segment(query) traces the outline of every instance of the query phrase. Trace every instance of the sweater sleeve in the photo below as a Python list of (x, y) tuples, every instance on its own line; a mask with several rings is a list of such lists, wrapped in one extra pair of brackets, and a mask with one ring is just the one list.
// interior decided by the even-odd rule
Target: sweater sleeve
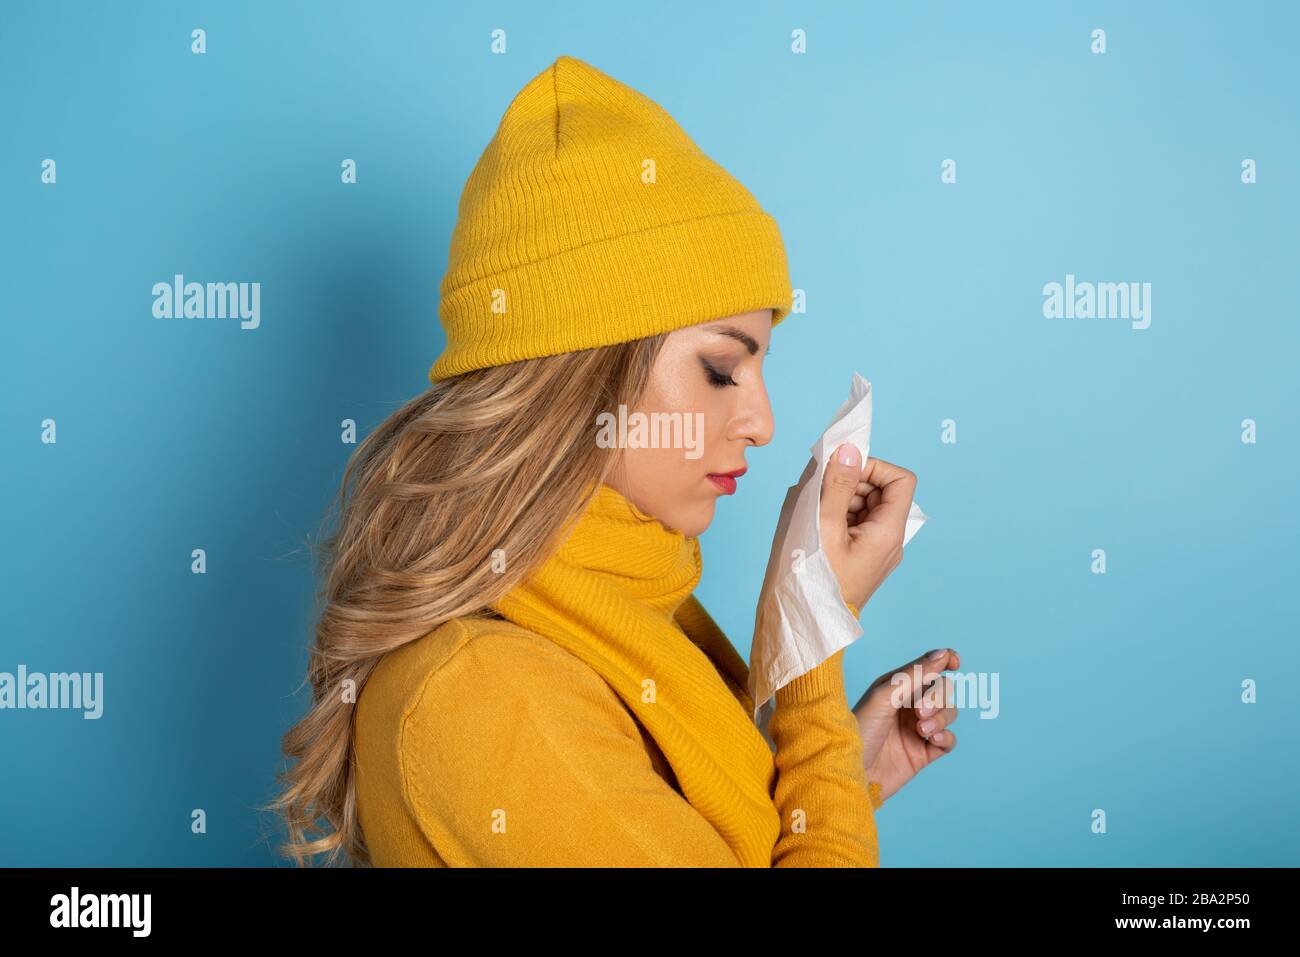
[[(878, 782), (868, 780), (868, 790), (873, 810), (880, 808), (884, 802), (882, 785)], [(860, 611), (852, 603), (845, 601), (846, 605), (856, 619), (860, 617)]]
[(868, 783), (863, 766), (863, 747), (856, 719), (846, 702), (841, 649), (814, 669), (778, 689), (768, 729), (776, 748), (777, 780), (773, 799), (781, 816), (781, 833), (773, 852), (773, 866), (824, 867), (879, 867), (879, 856), (874, 810), (878, 805), (879, 788)]

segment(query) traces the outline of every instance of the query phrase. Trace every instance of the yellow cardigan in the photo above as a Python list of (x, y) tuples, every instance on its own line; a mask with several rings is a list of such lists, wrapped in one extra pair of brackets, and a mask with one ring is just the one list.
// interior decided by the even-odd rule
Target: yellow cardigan
[(873, 867), (880, 863), (873, 810), (880, 805), (879, 785), (866, 782), (858, 726), (845, 698), (841, 651), (778, 691), (765, 739), (754, 726), (745, 664), (691, 593), (700, 573), (698, 542), (669, 531), (607, 486), (601, 486), (561, 550), (495, 609), (501, 617), (455, 619), (384, 657), (363, 688), (354, 719), (358, 819), (375, 866), (530, 867), (546, 866)]

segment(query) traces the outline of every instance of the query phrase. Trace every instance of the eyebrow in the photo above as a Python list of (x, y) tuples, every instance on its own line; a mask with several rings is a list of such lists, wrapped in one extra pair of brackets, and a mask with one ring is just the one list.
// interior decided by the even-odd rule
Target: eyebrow
[(745, 346), (750, 355), (754, 355), (758, 352), (759, 344), (754, 338), (741, 330), (727, 324), (714, 324), (704, 327), (708, 330), (735, 339)]

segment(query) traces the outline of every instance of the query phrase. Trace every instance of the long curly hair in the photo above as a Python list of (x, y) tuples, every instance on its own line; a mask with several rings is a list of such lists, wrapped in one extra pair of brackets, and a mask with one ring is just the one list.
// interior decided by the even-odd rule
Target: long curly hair
[[(336, 501), (339, 526), (314, 551), (322, 584), (315, 597), (322, 603), (305, 677), (312, 687), (311, 709), (282, 738), (283, 753), (292, 764), (277, 774), (278, 796), (263, 809), (280, 814), (289, 835), (278, 851), (299, 865), (313, 864), (323, 854), (325, 865), (367, 866), (371, 863), (357, 814), (353, 716), (365, 682), (383, 655), (418, 639), (453, 617), (494, 617), (489, 607), (548, 556), (568, 522), (584, 508), (595, 485), (609, 477), (618, 450), (603, 448), (595, 441), (597, 416), (623, 403), (632, 409), (641, 397), (666, 335), (480, 369), (440, 381), (393, 413), (359, 445), (346, 466)], [(494, 567), (493, 554), (509, 555), (507, 572)]]

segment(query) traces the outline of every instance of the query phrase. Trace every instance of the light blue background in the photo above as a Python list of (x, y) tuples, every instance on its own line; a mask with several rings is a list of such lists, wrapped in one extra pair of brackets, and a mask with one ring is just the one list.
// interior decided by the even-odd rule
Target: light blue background
[[(874, 454), (914, 469), (929, 520), (863, 616), (866, 637), (847, 652), (850, 692), (935, 645), (956, 646), (966, 669), (1000, 674), (1000, 717), (957, 720), (958, 746), (878, 812), (883, 865), (1294, 865), (1300, 862), (1295, 731), (1297, 654), (1297, 226), (1300, 153), (1295, 45), (1300, 19), (1291, 3), (510, 4), (356, 3), (80, 4), (8, 3), (0, 43), (4, 200), (5, 610), (0, 669), (104, 671), (106, 713), (0, 711), (0, 864), (271, 864), (270, 819), (250, 809), (271, 796), (281, 734), (307, 707), (303, 676), (314, 586), (307, 548), (353, 448), (339, 443), (339, 420), (355, 417), (362, 436), (418, 390), (443, 341), (435, 313), (460, 188), (514, 93), (562, 53), (579, 57), (654, 98), (778, 218), (808, 310), (778, 327), (766, 373), (779, 427), (705, 537), (702, 599), (745, 653), (778, 506), (857, 370), (875, 384)], [(153, 320), (151, 285), (178, 272), (200, 281), (260, 281), (262, 328)], [(1152, 282), (1153, 322), (1044, 319), (1041, 288), (1070, 272), (1082, 280)], [(342, 158), (358, 160), (358, 185), (339, 184)], [(190, 574), (191, 548), (207, 548), (208, 574)], [(808, 30), (808, 54), (789, 53), (791, 29)], [(508, 31), (508, 55), (490, 55), (492, 29)], [(44, 418), (58, 420), (58, 445), (39, 443)], [(208, 53), (190, 53), (192, 28), (207, 29)], [(1108, 574), (1090, 574), (1092, 549), (1107, 550)], [(40, 184), (44, 158), (58, 161), (58, 185)], [(1258, 681), (1259, 703), (1240, 703), (1242, 679)], [(1258, 421), (1258, 445), (1240, 442), (1242, 419)], [(1240, 183), (1242, 159), (1258, 161), (1258, 184)], [(943, 419), (958, 421), (958, 444), (940, 444)], [(958, 160), (958, 184), (939, 183), (945, 158)], [(189, 832), (194, 807), (207, 810), (207, 835)], [(1108, 834), (1090, 833), (1092, 809), (1108, 812)], [(1093, 28), (1107, 30), (1107, 54), (1089, 52)]]

